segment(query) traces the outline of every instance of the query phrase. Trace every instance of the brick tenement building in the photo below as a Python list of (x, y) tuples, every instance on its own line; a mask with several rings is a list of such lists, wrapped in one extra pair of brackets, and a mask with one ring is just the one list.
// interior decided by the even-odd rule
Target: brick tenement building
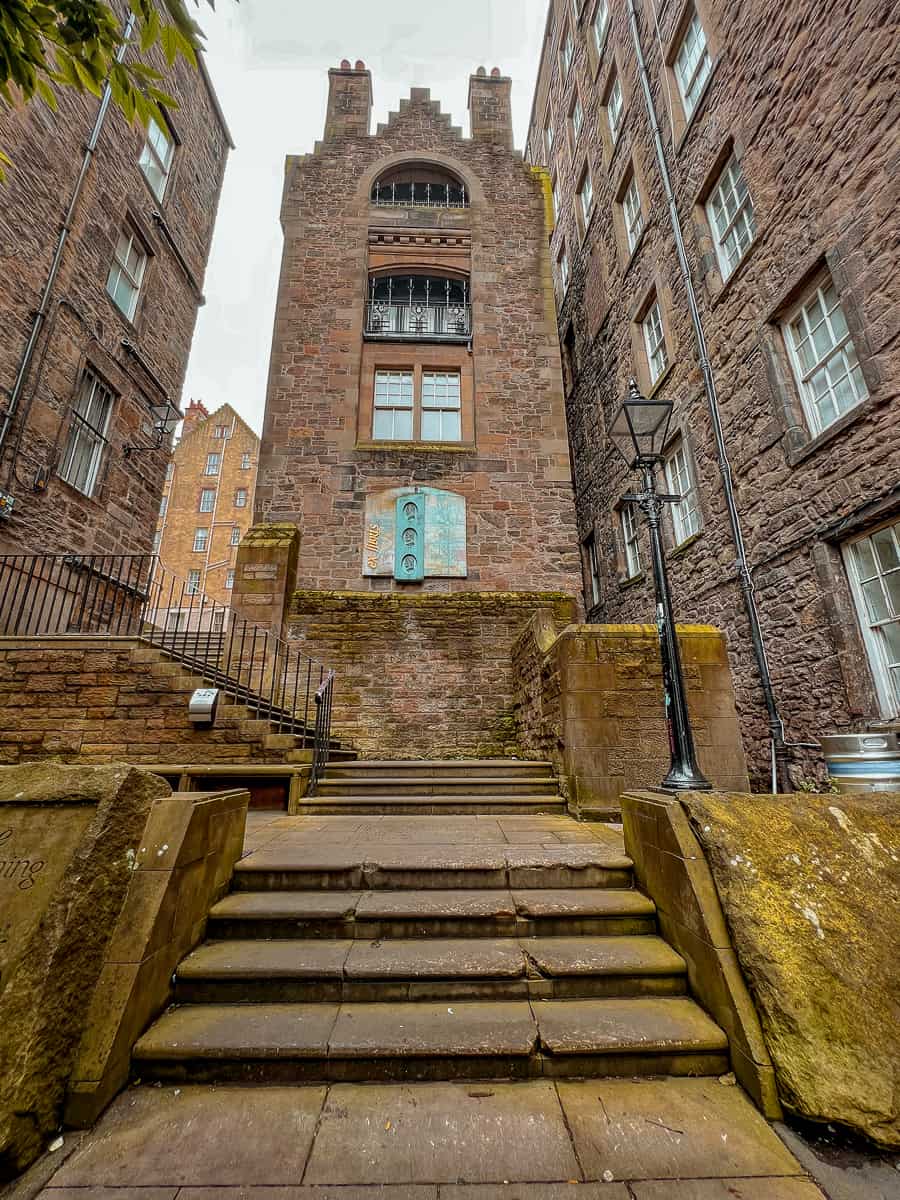
[[(634, 0), (635, 18), (719, 396), (721, 418), (778, 708), (792, 742), (897, 716), (900, 699), (900, 453), (896, 304), (896, 25), (886, 0), (845, 7), (802, 0), (730, 4), (722, 0)], [(632, 374), (645, 394), (664, 394), (676, 401), (665, 486), (684, 496), (667, 523), (677, 617), (726, 629), (747, 746), (759, 783), (765, 782), (769, 755), (766, 713), (735, 568), (736, 553), (704, 385), (637, 64), (627, 0), (554, 0), (550, 7), (528, 141), (527, 158), (549, 170), (557, 212), (551, 243), (567, 379), (567, 408), (587, 602), (597, 621), (643, 620), (654, 608), (643, 519), (621, 506), (620, 497), (634, 485), (606, 435)]]
[[(443, 750), (486, 752), (509, 744), (512, 689), (510, 638), (536, 607), (561, 604), (578, 592), (579, 566), (548, 243), (547, 195), (542, 180), (513, 149), (509, 79), (481, 69), (469, 81), (470, 137), (464, 137), (425, 88), (416, 90), (371, 134), (371, 76), (361, 62), (330, 71), (325, 136), (311, 154), (288, 158), (282, 213), (285, 239), (256, 496), (256, 522), (294, 523), (302, 535), (291, 629), (314, 657), (341, 664), (343, 702), (362, 727), (393, 725), (381, 742), (393, 752)], [(454, 637), (445, 636), (423, 593), (465, 593), (466, 604), (452, 606)], [(416, 705), (426, 675), (429, 693), (443, 696), (442, 715)], [(452, 714), (467, 705), (482, 716), (456, 725)], [(515, 621), (497, 613), (507, 592)], [(472, 661), (485, 654), (498, 661), (491, 671)]]
[(251, 524), (259, 449), (259, 438), (227, 403), (209, 415), (203, 406), (192, 401), (186, 410), (181, 439), (173, 451), (168, 466), (154, 544), (163, 568), (177, 579), (186, 582), (192, 592), (201, 593), (223, 605), (230, 605), (238, 545)]
[[(170, 448), (168, 439), (154, 451), (156, 418), (178, 408), (231, 137), (201, 58), (199, 71), (180, 60), (169, 70), (160, 50), (149, 59), (165, 76), (160, 86), (178, 100), (178, 108), (165, 112), (165, 127), (130, 125), (113, 105), (101, 120), (101, 100), (60, 89), (56, 114), (38, 100), (18, 111), (0, 110), (0, 146), (14, 160), (0, 197), (0, 399), (10, 424), (1, 419), (0, 488), (14, 497), (13, 516), (0, 523), (0, 546), (11, 551), (149, 552)], [(75, 201), (56, 279), (46, 291), (64, 220)], [(83, 186), (76, 184), (86, 162)]]

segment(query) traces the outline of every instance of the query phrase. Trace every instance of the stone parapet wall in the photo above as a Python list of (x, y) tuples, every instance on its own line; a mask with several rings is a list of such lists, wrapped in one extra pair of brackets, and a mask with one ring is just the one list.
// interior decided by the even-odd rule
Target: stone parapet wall
[[(516, 684), (515, 714), (520, 747), (526, 754), (550, 758), (558, 767), (572, 809), (616, 814), (623, 789), (659, 785), (668, 771), (669, 759), (658, 636), (654, 625), (571, 625), (560, 632), (539, 613), (516, 640), (512, 650)], [(716, 786), (748, 790), (747, 771), (724, 635), (710, 626), (680, 626), (679, 637), (696, 748), (701, 769)]]
[(294, 593), (289, 619), (289, 634), (304, 652), (337, 672), (333, 718), (335, 735), (350, 742), (364, 756), (385, 758), (462, 756), (491, 757), (521, 753), (513, 715), (515, 688), (511, 648), (523, 627), (540, 611), (545, 621), (563, 626), (575, 616), (575, 601), (557, 592), (474, 592), (437, 595), (420, 593), (375, 595), (352, 592), (308, 590)]
[(57, 756), (67, 761), (102, 763), (126, 760), (133, 763), (283, 762), (283, 753), (266, 750), (264, 741), (270, 730), (268, 721), (251, 720), (244, 706), (221, 704), (215, 728), (199, 730), (188, 722), (188, 705), (192, 690), (203, 685), (201, 678), (136, 638), (63, 636), (35, 638), (0, 637), (0, 764), (13, 764)]

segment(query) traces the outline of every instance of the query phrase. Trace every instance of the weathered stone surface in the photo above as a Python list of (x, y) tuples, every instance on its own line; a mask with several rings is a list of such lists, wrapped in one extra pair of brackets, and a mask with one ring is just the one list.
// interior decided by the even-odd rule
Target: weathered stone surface
[(80, 1037), (83, 1020), (136, 864), (141, 836), (153, 801), (171, 791), (165, 781), (125, 765), (90, 767), (47, 762), (14, 768), (0, 775), (0, 810), (31, 808), (33, 816), (20, 819), (20, 831), (28, 824), (50, 830), (61, 805), (89, 811), (89, 818), (77, 846), (70, 840), (56, 850), (69, 851), (55, 890), (46, 900), (42, 917), (16, 955), (18, 961), (0, 996), (0, 1180), (18, 1173), (38, 1154), (44, 1137), (59, 1125), (58, 1111)]
[(843, 1123), (885, 1146), (900, 1146), (900, 1011), (900, 960), (897, 955), (900, 906), (900, 796), (891, 794), (753, 796), (691, 793), (685, 797), (696, 833), (706, 850), (740, 962), (759, 1011), (784, 1106), (810, 1119)]

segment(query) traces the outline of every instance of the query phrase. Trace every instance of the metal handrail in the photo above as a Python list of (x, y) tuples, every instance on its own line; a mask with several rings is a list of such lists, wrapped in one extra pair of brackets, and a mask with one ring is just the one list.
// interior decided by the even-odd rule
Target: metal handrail
[(279, 731), (300, 735), (304, 749), (315, 744), (314, 697), (332, 673), (270, 630), (256, 624), (167, 571), (156, 555), (66, 555), (0, 555), (0, 633), (13, 636), (84, 635), (137, 637), (188, 666)]
[(328, 675), (317, 690), (314, 699), (316, 709), (315, 734), (310, 778), (307, 795), (314, 796), (327, 764), (329, 753), (334, 683), (335, 675), (334, 671), (329, 671)]

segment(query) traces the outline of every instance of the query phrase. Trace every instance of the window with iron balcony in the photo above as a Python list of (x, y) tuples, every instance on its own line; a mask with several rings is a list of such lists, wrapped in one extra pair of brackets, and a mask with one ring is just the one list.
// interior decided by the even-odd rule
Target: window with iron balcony
[(471, 338), (471, 307), (468, 280), (434, 275), (389, 275), (370, 278), (365, 329), (365, 338), (378, 340), (465, 342)]
[(372, 187), (371, 204), (380, 207), (468, 208), (469, 197), (464, 183), (445, 170), (427, 165), (405, 164), (381, 175)]

